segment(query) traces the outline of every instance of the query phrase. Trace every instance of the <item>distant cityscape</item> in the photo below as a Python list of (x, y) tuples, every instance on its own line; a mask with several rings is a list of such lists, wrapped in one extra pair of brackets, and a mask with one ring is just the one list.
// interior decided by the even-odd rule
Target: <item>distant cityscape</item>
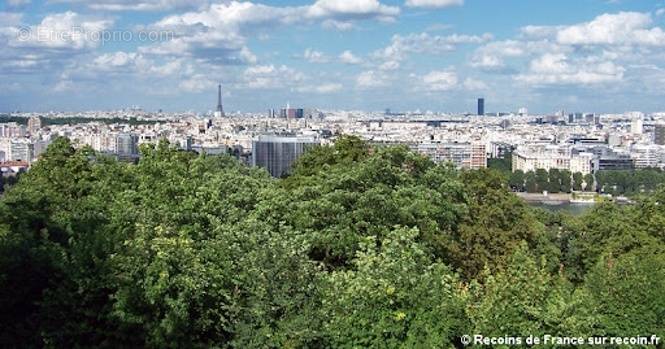
[(559, 111), (543, 115), (531, 115), (524, 106), (515, 112), (486, 112), (486, 99), (478, 97), (476, 114), (454, 114), (423, 112), (392, 112), (328, 111), (290, 105), (268, 110), (266, 114), (240, 113), (225, 113), (222, 101), (222, 85), (218, 85), (217, 104), (214, 112), (204, 114), (148, 112), (136, 107), (118, 111), (73, 113), (25, 113), (17, 112), (0, 115), (0, 166), (3, 176), (12, 176), (27, 170), (40, 156), (55, 137), (68, 137), (76, 144), (129, 161), (138, 159), (140, 146), (166, 140), (186, 151), (210, 154), (230, 154), (248, 165), (266, 168), (275, 178), (286, 175), (296, 159), (313, 146), (330, 144), (339, 134), (354, 135), (378, 145), (404, 145), (438, 163), (449, 162), (460, 169), (478, 169), (487, 167), (488, 159), (502, 158), (512, 153), (512, 170), (525, 172), (556, 169), (585, 174), (606, 170), (625, 170), (649, 168), (665, 168), (665, 113), (648, 114), (637, 112), (610, 114)]

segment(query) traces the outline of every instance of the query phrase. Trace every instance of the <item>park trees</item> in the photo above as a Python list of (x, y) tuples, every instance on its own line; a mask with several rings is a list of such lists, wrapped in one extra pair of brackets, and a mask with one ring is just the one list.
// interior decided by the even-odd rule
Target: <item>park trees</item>
[[(227, 156), (207, 156), (181, 151), (165, 143), (143, 147), (140, 162), (129, 165), (101, 155), (88, 148), (77, 148), (65, 139), (57, 139), (35, 166), (0, 198), (0, 283), (10, 286), (0, 289), (0, 347), (162, 347), (221, 348), (422, 347), (457, 345), (458, 335), (474, 330), (484, 334), (631, 334), (640, 332), (662, 334), (662, 252), (665, 196), (662, 189), (626, 208), (608, 202), (578, 218), (535, 211), (514, 195), (504, 175), (493, 170), (465, 171), (434, 163), (404, 147), (376, 147), (352, 137), (342, 137), (335, 146), (316, 148), (300, 159), (291, 177), (273, 180), (264, 170), (248, 168)], [(527, 190), (538, 190), (543, 172), (523, 174)], [(559, 177), (571, 177), (562, 170)]]

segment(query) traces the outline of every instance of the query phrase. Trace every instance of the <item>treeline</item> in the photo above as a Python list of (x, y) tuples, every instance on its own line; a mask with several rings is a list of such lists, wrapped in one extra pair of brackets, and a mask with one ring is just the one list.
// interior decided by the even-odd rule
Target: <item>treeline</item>
[(522, 192), (537, 193), (547, 191), (550, 193), (570, 193), (573, 191), (593, 191), (595, 182), (593, 174), (572, 173), (567, 170), (550, 169), (549, 171), (542, 169), (537, 169), (539, 170), (526, 172), (519, 170), (509, 173), (509, 185), (515, 191)]
[(571, 191), (594, 191), (611, 194), (615, 196), (621, 195), (630, 196), (655, 192), (660, 187), (665, 184), (665, 172), (659, 169), (646, 169), (599, 171), (594, 174), (572, 173), (566, 170), (552, 169), (548, 171), (541, 169), (525, 173), (519, 170), (508, 174), (508, 182), (512, 190), (520, 192), (539, 193), (545, 191), (552, 193), (571, 193)]
[(334, 146), (314, 148), (300, 159), (291, 177), (274, 180), (263, 170), (245, 167), (230, 157), (212, 157), (179, 151), (165, 143), (144, 148), (138, 165), (116, 162), (87, 148), (75, 150), (67, 139), (55, 139), (39, 162), (0, 198), (0, 347), (213, 348), (461, 348), (461, 334), (505, 335), (622, 336), (665, 335), (665, 204), (665, 189), (626, 208), (604, 203), (578, 219), (534, 210), (512, 194), (502, 175), (493, 170), (463, 171), (435, 163), (402, 147), (372, 148), (357, 138), (342, 137)]
[[(140, 120), (134, 117), (130, 118), (99, 118), (77, 117), (65, 117), (59, 118), (41, 117), (42, 122), (42, 126), (57, 125), (71, 125), (95, 122), (98, 122), (106, 124), (126, 124), (134, 126), (141, 125), (148, 125), (160, 122), (156, 120)], [(23, 125), (27, 125), (29, 119), (25, 117), (5, 116), (0, 116), (0, 123), (14, 122)]]
[(508, 153), (502, 158), (498, 158), (488, 159), (488, 168), (495, 170), (503, 174), (512, 190), (518, 192), (540, 193), (544, 191), (551, 193), (570, 193), (573, 191), (595, 191), (595, 180), (592, 174), (583, 175), (582, 173), (571, 173), (571, 171), (555, 169), (548, 170), (540, 169), (533, 171), (524, 172), (520, 170), (512, 172), (512, 153)]
[(653, 192), (665, 183), (665, 172), (659, 169), (641, 169), (637, 170), (609, 171), (599, 171), (596, 175), (596, 180), (598, 184), (598, 190), (605, 193), (609, 193), (615, 195), (622, 195), (633, 196), (638, 194), (649, 193)]

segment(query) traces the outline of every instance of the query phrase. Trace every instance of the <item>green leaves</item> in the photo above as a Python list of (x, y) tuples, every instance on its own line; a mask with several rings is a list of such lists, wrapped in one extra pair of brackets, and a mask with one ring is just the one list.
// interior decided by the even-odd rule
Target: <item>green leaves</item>
[(573, 289), (561, 276), (550, 275), (544, 264), (539, 265), (530, 254), (527, 244), (522, 243), (515, 251), (505, 269), (491, 276), (487, 277), (483, 284), (476, 284), (472, 291), (473, 299), (468, 311), (475, 333), (499, 337), (506, 335), (515, 336), (542, 335), (546, 334), (566, 336), (572, 334), (585, 335), (584, 321), (575, 318), (575, 311), (572, 307)]
[[(372, 147), (355, 137), (343, 137), (333, 146), (316, 148), (300, 159), (292, 176), (275, 181), (263, 171), (243, 166), (228, 156), (214, 157), (179, 151), (166, 143), (142, 147), (142, 158), (137, 165), (118, 162), (87, 149), (75, 149), (67, 139), (58, 139), (28, 173), (0, 198), (0, 284), (0, 335), (0, 347), (360, 348), (452, 347), (458, 344), (459, 335), (476, 332), (485, 335), (529, 334), (594, 335), (663, 334), (663, 259), (664, 189), (628, 208), (605, 204), (578, 218), (536, 212), (511, 193), (504, 176), (492, 170), (461, 172), (447, 165), (437, 165), (404, 147)], [(537, 190), (553, 185), (564, 191), (571, 175), (574, 188), (589, 180), (576, 173), (515, 173), (509, 187)]]
[(397, 228), (389, 233), (380, 244), (373, 238), (365, 239), (350, 270), (333, 272), (324, 277), (322, 295), (322, 317), (326, 320), (323, 327), (332, 347), (396, 348), (417, 347), (449, 347), (465, 324), (459, 280), (445, 265), (432, 261), (431, 256), (417, 244), (418, 231), (414, 229)]
[(665, 273), (665, 252), (661, 246), (657, 247), (652, 245), (632, 251), (617, 257), (610, 255), (601, 258), (586, 279), (585, 288), (598, 304), (597, 312), (600, 317), (600, 327), (609, 336), (635, 336), (654, 335), (661, 336), (665, 335)]

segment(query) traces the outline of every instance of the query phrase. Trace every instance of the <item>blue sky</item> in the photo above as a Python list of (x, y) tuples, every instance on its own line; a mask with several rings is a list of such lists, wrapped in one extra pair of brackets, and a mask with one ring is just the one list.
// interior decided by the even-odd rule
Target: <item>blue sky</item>
[(136, 105), (152, 110), (205, 112), (214, 108), (217, 82), (224, 84), (225, 110), (258, 111), (287, 104), (326, 109), (473, 111), (476, 97), (485, 96), (488, 111), (514, 111), (523, 106), (541, 114), (558, 110), (594, 112), (665, 111), (665, 0), (568, 0), (546, 1), (520, 0), (304, 0), (277, 1), (133, 0), (4, 0), (0, 7), (0, 111), (96, 110), (115, 109)]

